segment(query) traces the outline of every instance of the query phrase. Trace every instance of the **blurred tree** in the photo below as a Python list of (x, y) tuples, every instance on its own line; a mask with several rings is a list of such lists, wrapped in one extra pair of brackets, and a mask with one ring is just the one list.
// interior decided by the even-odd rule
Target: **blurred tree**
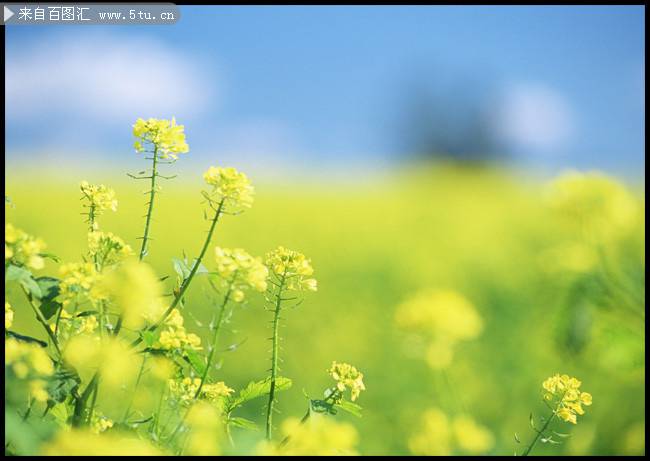
[(440, 79), (426, 79), (418, 77), (407, 86), (402, 97), (398, 136), (399, 149), (409, 155), (441, 158), (461, 163), (482, 164), (504, 159), (507, 155), (507, 149), (498, 137), (493, 114), (495, 113), (493, 100), (495, 93), (485, 84), (479, 83), (470, 78), (451, 78), (447, 84)]

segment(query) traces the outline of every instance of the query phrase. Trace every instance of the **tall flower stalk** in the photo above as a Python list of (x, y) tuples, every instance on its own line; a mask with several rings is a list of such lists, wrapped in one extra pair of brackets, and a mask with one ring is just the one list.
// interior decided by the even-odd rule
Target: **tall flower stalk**
[[(536, 434), (531, 442), (522, 454), (522, 456), (528, 456), (539, 440), (545, 443), (557, 444), (562, 442), (552, 439), (553, 436), (546, 433), (552, 421), (556, 418), (573, 424), (577, 424), (577, 415), (584, 415), (583, 405), (588, 406), (592, 404), (592, 397), (589, 393), (580, 391), (581, 382), (577, 378), (557, 374), (543, 381), (543, 401), (549, 408), (551, 412), (550, 416), (546, 418), (544, 424), (540, 430), (536, 428), (533, 421), (532, 414), (530, 424)], [(560, 437), (567, 435), (554, 433)]]
[(272, 440), (273, 422), (273, 414), (275, 410), (276, 398), (276, 385), (279, 369), (280, 335), (279, 331), (282, 310), (292, 301), (297, 301), (296, 305), (301, 302), (300, 296), (286, 297), (292, 293), (317, 290), (317, 280), (309, 277), (313, 274), (312, 262), (302, 254), (279, 246), (277, 249), (268, 254), (265, 261), (269, 271), (269, 290), (267, 296), (267, 309), (273, 313), (272, 328), (272, 347), (269, 396), (267, 405), (266, 422), (266, 440)]

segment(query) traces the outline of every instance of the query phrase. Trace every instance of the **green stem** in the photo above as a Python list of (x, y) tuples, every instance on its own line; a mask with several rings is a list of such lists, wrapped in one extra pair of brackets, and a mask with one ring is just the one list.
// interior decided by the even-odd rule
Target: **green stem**
[(54, 346), (60, 358), (61, 352), (57, 337), (51, 329), (43, 315), (38, 307), (34, 303), (32, 297), (25, 288), (21, 286), (22, 290), (27, 298), (30, 305), (35, 314), (37, 319), (41, 324), (46, 331)]
[[(192, 399), (192, 403), (197, 400), (204, 385), (212, 363), (216, 349), (218, 339), (218, 335), (222, 324), (227, 303), (228, 303), (237, 274), (236, 271), (225, 295), (219, 311), (217, 320), (213, 318), (214, 331), (206, 364), (206, 367), (202, 375), (200, 384)], [(170, 436), (170, 441), (174, 438), (184, 423), (189, 413), (191, 406), (185, 413)]]
[[(301, 425), (305, 423), (309, 418), (311, 414), (311, 403), (309, 403), (307, 411), (300, 421)], [(282, 447), (286, 445), (289, 441), (291, 437), (290, 433), (283, 439), (279, 445), (279, 447)]]
[(198, 399), (201, 391), (206, 380), (214, 358), (217, 346), (218, 336), (222, 325), (227, 304), (230, 298), (236, 274), (236, 272), (232, 281), (229, 285), (228, 289), (224, 297), (218, 316), (214, 325), (214, 331), (206, 364), (206, 367), (201, 378), (201, 382), (194, 396), (194, 400)]
[(522, 456), (527, 456), (535, 445), (544, 432), (548, 427), (550, 423), (556, 415), (555, 411), (553, 411), (551, 415), (546, 421), (544, 425), (541, 430), (538, 431), (535, 429), (537, 433), (535, 437), (524, 453), (523, 452)]
[(99, 377), (99, 373), (96, 371), (91, 380), (86, 388), (80, 397), (76, 399), (75, 405), (74, 412), (72, 420), (72, 426), (77, 427), (81, 425), (83, 421), (83, 414), (85, 409), (86, 403), (92, 392), (94, 392), (95, 387), (98, 385)]
[(124, 415), (122, 419), (122, 423), (126, 422), (129, 416), (130, 411), (132, 407), (135, 396), (137, 390), (142, 377), (146, 361), (147, 356), (147, 352), (143, 352), (143, 357), (136, 380), (134, 387), (133, 394), (132, 394), (128, 405), (125, 411)]
[[(223, 209), (224, 200), (221, 200), (216, 210), (201, 251), (192, 268), (189, 275), (183, 282), (172, 302), (158, 321), (147, 329), (147, 331), (156, 331), (172, 311), (178, 304), (186, 292), (201, 264), (201, 262), (209, 246), (211, 240), (217, 223)], [(142, 335), (131, 343), (131, 347), (135, 347), (143, 341)]]
[(149, 235), (151, 219), (153, 212), (154, 203), (156, 191), (157, 166), (158, 156), (157, 154), (158, 150), (158, 146), (154, 145), (153, 159), (151, 180), (150, 199), (149, 201), (142, 244), (139, 257), (141, 262), (147, 254), (147, 246), (149, 239)]
[(278, 368), (279, 340), (279, 324), (281, 307), (282, 293), (286, 277), (286, 271), (282, 276), (277, 292), (274, 314), (273, 325), (271, 371), (271, 378), (266, 419), (266, 438), (270, 441), (272, 437), (272, 417), (274, 409), (276, 380), (277, 376)]

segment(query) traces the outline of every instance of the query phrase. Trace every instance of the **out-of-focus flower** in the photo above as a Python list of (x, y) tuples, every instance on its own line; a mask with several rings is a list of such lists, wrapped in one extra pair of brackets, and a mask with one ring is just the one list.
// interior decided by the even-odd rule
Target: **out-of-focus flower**
[(550, 184), (548, 192), (548, 198), (551, 208), (560, 216), (569, 227), (581, 232), (588, 237), (600, 240), (618, 236), (627, 231), (633, 226), (638, 217), (638, 204), (634, 197), (618, 182), (602, 173), (594, 172), (582, 173), (574, 171), (570, 171), (561, 175)]
[(85, 429), (74, 429), (67, 431), (59, 431), (53, 439), (45, 443), (41, 448), (41, 454), (47, 456), (157, 456), (166, 454), (149, 443), (132, 434), (126, 434), (115, 431), (110, 431), (101, 435)]
[(453, 291), (443, 290), (425, 290), (418, 293), (398, 306), (395, 315), (396, 324), (405, 331), (421, 336), (429, 343), (426, 352), (426, 361), (434, 369), (443, 369), (452, 364), (454, 348), (457, 342), (473, 339), (479, 336), (483, 329), (483, 321), (473, 305), (463, 296)]
[(491, 432), (486, 428), (478, 424), (470, 417), (465, 415), (455, 417), (452, 423), (452, 427), (457, 446), (463, 451), (467, 453), (476, 455), (485, 454), (494, 446), (494, 438)]
[(146, 144), (151, 144), (153, 149), (155, 149), (159, 157), (164, 159), (168, 158), (177, 159), (179, 154), (186, 153), (190, 150), (185, 138), (184, 126), (176, 124), (175, 117), (170, 120), (150, 118), (146, 120), (138, 118), (133, 126), (133, 134), (136, 139), (134, 146), (136, 152), (145, 152), (147, 147)]
[(244, 300), (245, 296), (245, 290), (252, 289), (262, 292), (266, 290), (267, 284), (268, 270), (259, 258), (252, 257), (244, 249), (228, 249), (217, 247), (215, 248), (216, 270), (224, 285), (231, 286), (232, 294), (232, 299), (236, 302), (240, 302)]
[(365, 386), (363, 382), (363, 374), (360, 372), (353, 366), (346, 363), (339, 363), (334, 361), (328, 371), (331, 376), (336, 382), (337, 389), (342, 392), (349, 388), (351, 392), (351, 400), (355, 401), (363, 390), (365, 390)]
[(54, 367), (52, 362), (45, 349), (36, 344), (19, 341), (13, 338), (7, 338), (5, 341), (5, 367), (11, 369), (16, 378), (23, 380), (27, 380), (31, 397), (38, 401), (43, 402), (47, 400), (48, 396), (46, 389), (46, 379), (54, 373)]
[(145, 263), (134, 260), (127, 260), (106, 274), (101, 284), (101, 291), (111, 300), (113, 305), (119, 310), (122, 316), (124, 326), (130, 329), (139, 329), (148, 321), (157, 321), (163, 313), (165, 308), (162, 298), (163, 289), (159, 280), (152, 268)]
[(193, 404), (189, 410), (186, 421), (189, 427), (189, 434), (185, 445), (184, 454), (191, 456), (218, 456), (221, 452), (221, 441), (222, 427), (221, 418), (216, 408), (212, 405), (208, 403), (199, 401)]
[(485, 454), (494, 446), (494, 437), (488, 429), (476, 423), (473, 418), (466, 415), (460, 415), (450, 419), (440, 408), (430, 408), (423, 413), (419, 430), (409, 439), (408, 444), (410, 451), (416, 455), (439, 456), (449, 456), (455, 451), (476, 455)]
[(251, 208), (254, 200), (254, 189), (248, 177), (243, 173), (231, 167), (216, 167), (212, 166), (204, 173), (203, 177), (207, 185), (212, 186), (212, 189), (209, 194), (212, 201), (217, 202), (223, 201), (224, 210), (230, 211)]
[(5, 329), (8, 329), (12, 327), (14, 316), (14, 312), (9, 302), (5, 301)]
[(301, 253), (279, 246), (278, 248), (267, 254), (265, 263), (268, 268), (278, 279), (284, 283), (285, 287), (290, 290), (301, 291), (317, 291), (317, 281), (312, 276), (314, 271), (310, 260)]
[(326, 456), (339, 455), (344, 456), (357, 455), (356, 446), (358, 442), (358, 435), (355, 427), (347, 423), (341, 423), (318, 414), (313, 414), (304, 424), (297, 418), (289, 418), (282, 423), (281, 429), (283, 436), (290, 437), (287, 443), (281, 446), (268, 442), (261, 443), (258, 447), (258, 454), (266, 456), (273, 455), (296, 456)]
[(451, 454), (451, 429), (449, 421), (445, 413), (437, 408), (430, 408), (422, 416), (421, 423), (417, 432), (409, 438), (408, 443), (409, 450), (415, 455), (438, 456), (447, 456)]
[(554, 406), (554, 412), (562, 420), (573, 424), (577, 424), (577, 415), (584, 415), (583, 405), (588, 406), (592, 404), (592, 397), (589, 393), (580, 391), (581, 382), (576, 378), (557, 374), (543, 381), (542, 386), (544, 391), (543, 396), (546, 401), (551, 402)]
[(103, 384), (112, 389), (119, 389), (127, 383), (134, 381), (139, 369), (141, 359), (125, 340), (111, 336), (101, 338), (96, 335), (83, 334), (72, 337), (67, 343), (63, 352), (66, 362), (75, 368), (84, 379), (96, 372), (100, 373)]
[(11, 223), (6, 223), (5, 228), (5, 264), (10, 263), (19, 266), (24, 266), (33, 270), (38, 270), (44, 268), (44, 259), (41, 254), (45, 250), (46, 245), (40, 238), (36, 238), (15, 227)]

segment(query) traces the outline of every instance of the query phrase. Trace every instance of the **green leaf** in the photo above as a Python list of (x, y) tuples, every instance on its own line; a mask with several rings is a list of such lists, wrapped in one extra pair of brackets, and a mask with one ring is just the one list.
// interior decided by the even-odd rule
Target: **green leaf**
[(53, 277), (42, 276), (37, 278), (36, 281), (41, 292), (40, 299), (41, 303), (39, 307), (46, 320), (50, 318), (61, 308), (61, 303), (55, 300), (60, 292), (60, 280)]
[[(246, 402), (268, 394), (269, 395), (271, 383), (270, 378), (263, 379), (265, 380), (254, 382), (250, 382), (244, 389), (240, 391), (238, 395), (234, 397), (230, 397), (227, 403), (227, 407), (229, 412)], [(282, 391), (289, 389), (291, 387), (292, 383), (291, 379), (284, 377), (277, 377), (276, 379), (275, 392)]]
[(172, 258), (172, 262), (174, 270), (180, 277), (183, 281), (188, 277), (190, 273), (190, 269), (189, 268), (185, 262), (177, 258)]
[(335, 404), (334, 403), (334, 407), (349, 413), (357, 417), (362, 417), (362, 407), (352, 402), (343, 399)]
[(56, 403), (60, 403), (65, 401), (67, 397), (74, 394), (78, 390), (81, 380), (77, 373), (69, 369), (62, 368), (56, 371), (52, 378), (48, 381), (47, 391), (49, 396), (48, 403), (48, 407), (53, 407)]
[(156, 334), (152, 331), (147, 330), (142, 334), (142, 338), (144, 343), (146, 347), (150, 348), (154, 345), (156, 338)]
[(60, 257), (57, 256), (57, 255), (50, 253), (40, 253), (40, 256), (47, 259), (50, 259), (55, 262), (58, 263), (61, 261)]
[(206, 364), (204, 361), (202, 356), (195, 350), (190, 349), (186, 351), (185, 356), (187, 360), (197, 373), (202, 377), (205, 372), (206, 368)]
[(18, 281), (23, 287), (32, 297), (39, 298), (41, 297), (41, 291), (39, 286), (32, 276), (31, 272), (23, 267), (21, 267), (14, 265), (9, 265), (6, 271), (5, 276), (7, 281)]
[(7, 335), (12, 337), (20, 341), (36, 343), (37, 344), (44, 348), (48, 346), (48, 344), (44, 341), (25, 335), (20, 334), (12, 331), (6, 330), (5, 330)]
[(30, 271), (22, 267), (11, 264), (6, 270), (5, 277), (7, 281), (17, 281), (19, 282), (27, 278), (31, 278), (32, 275)]
[(533, 413), (531, 412), (529, 417), (529, 421), (530, 425), (534, 430), (535, 428)]
[(63, 427), (67, 426), (67, 422), (70, 415), (68, 409), (67, 405), (64, 403), (58, 403), (50, 408), (49, 414), (53, 416), (55, 421), (59, 426)]
[(254, 422), (244, 418), (238, 417), (232, 417), (228, 419), (227, 424), (245, 429), (257, 431), (259, 427)]

